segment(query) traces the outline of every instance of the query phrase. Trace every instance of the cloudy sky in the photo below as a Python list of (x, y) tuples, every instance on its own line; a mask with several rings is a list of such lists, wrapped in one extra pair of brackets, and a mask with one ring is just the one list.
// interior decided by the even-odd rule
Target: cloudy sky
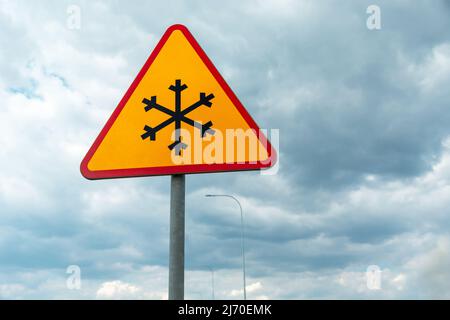
[[(248, 297), (253, 299), (352, 298), (450, 298), (450, 0), (385, 1), (279, 0), (255, 1), (0, 1), (0, 299), (33, 298), (114, 298), (167, 299), (168, 266), (169, 177), (87, 181), (79, 173), (79, 164), (98, 133), (167, 27), (180, 22), (189, 28), (261, 128), (280, 129), (280, 169), (276, 175), (261, 175), (257, 172), (193, 175), (187, 177), (186, 216), (186, 298), (211, 299), (211, 268), (215, 273), (215, 297), (225, 299), (242, 298), (239, 210), (229, 199), (207, 199), (204, 193), (233, 193), (243, 204), (247, 230), (247, 269)], [(381, 30), (367, 29), (367, 6), (374, 4), (381, 8)], [(70, 290), (66, 284), (70, 264), (81, 268), (81, 290)], [(381, 269), (380, 289), (367, 287), (366, 269), (373, 264)], [(80, 28), (73, 28), (73, 7), (80, 12)]]

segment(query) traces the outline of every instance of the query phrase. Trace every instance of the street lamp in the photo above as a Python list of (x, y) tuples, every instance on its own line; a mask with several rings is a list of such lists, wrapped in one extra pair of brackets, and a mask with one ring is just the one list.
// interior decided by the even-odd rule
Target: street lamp
[(221, 194), (207, 194), (206, 197), (225, 197), (230, 198), (237, 202), (238, 206), (239, 205), (241, 217), (241, 238), (242, 256), (243, 276), (243, 288), (244, 300), (246, 300), (246, 277), (245, 256), (245, 249), (244, 236), (245, 238), (244, 231), (244, 223), (242, 207), (238, 199), (231, 195)]
[(215, 300), (215, 296), (214, 283), (214, 270), (211, 266), (210, 268), (211, 274), (212, 294), (212, 300)]

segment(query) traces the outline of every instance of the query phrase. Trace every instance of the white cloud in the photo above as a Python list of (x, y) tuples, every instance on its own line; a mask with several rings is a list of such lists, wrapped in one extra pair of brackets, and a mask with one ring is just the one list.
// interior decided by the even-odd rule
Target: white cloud
[[(439, 35), (430, 12), (439, 17), (440, 11), (426, 2), (404, 10), (423, 13), (430, 24), (419, 27), (433, 38), (403, 27), (380, 33), (378, 39), (365, 29), (365, 10), (349, 4), (335, 6), (328, 2), (319, 6), (313, 1), (262, 1), (215, 3), (194, 2), (188, 6), (179, 2), (126, 5), (120, 2), (80, 1), (82, 24), (79, 31), (66, 28), (66, 3), (33, 4), (23, 1), (0, 1), (0, 102), (0, 216), (3, 222), (0, 235), (0, 296), (6, 298), (44, 298), (167, 299), (168, 177), (146, 179), (87, 182), (80, 176), (78, 164), (171, 19), (187, 23), (258, 122), (281, 128), (283, 166), (278, 175), (264, 177), (251, 173), (189, 176), (188, 182), (186, 294), (190, 298), (210, 299), (211, 286), (208, 265), (216, 269), (216, 298), (230, 299), (242, 296), (239, 208), (223, 199), (205, 200), (204, 193), (234, 193), (242, 202), (246, 224), (249, 298), (357, 298), (448, 297), (449, 269), (448, 210), (450, 203), (450, 139), (441, 139), (448, 134), (447, 110), (450, 75), (450, 46), (445, 35)], [(66, 290), (65, 266), (78, 262), (85, 276), (81, 292)], [(365, 288), (365, 268), (372, 263), (382, 266), (383, 289), (375, 293)], [(145, 4), (162, 14), (149, 22)], [(345, 182), (330, 186), (337, 175)], [(311, 180), (303, 180), (300, 172), (311, 174)], [(404, 173), (411, 160), (413, 170)], [(397, 15), (400, 11), (386, 7)]]
[[(252, 283), (246, 286), (246, 292), (255, 296), (254, 294), (261, 290), (263, 287), (261, 283), (262, 282), (257, 281), (259, 282)], [(230, 296), (235, 298), (237, 299), (243, 296), (243, 289), (238, 290), (234, 289), (229, 293)]]
[(116, 280), (117, 281), (104, 282), (98, 290), (96, 295), (97, 299), (135, 299), (139, 297), (141, 289), (133, 285)]
[(415, 257), (408, 262), (407, 266), (415, 282), (414, 286), (420, 287), (422, 292), (422, 296), (426, 298), (439, 299), (446, 299), (450, 298), (450, 288), (448, 284), (450, 283), (450, 237), (442, 237), (437, 239), (436, 243), (431, 247), (429, 251)]
[(417, 80), (422, 89), (427, 92), (431, 92), (434, 90), (442, 90), (450, 81), (450, 43), (442, 43), (432, 48), (430, 52), (421, 64), (416, 65), (412, 65), (409, 67), (410, 71)]
[(26, 289), (26, 287), (20, 284), (2, 284), (4, 285), (0, 285), (0, 298), (3, 299), (13, 299), (21, 296)]

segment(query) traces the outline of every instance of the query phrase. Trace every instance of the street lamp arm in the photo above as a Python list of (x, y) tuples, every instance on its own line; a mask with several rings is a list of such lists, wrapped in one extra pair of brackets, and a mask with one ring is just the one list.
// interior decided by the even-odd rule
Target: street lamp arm
[(243, 276), (243, 288), (244, 300), (246, 300), (246, 273), (245, 252), (245, 241), (244, 243), (245, 235), (245, 231), (242, 206), (240, 202), (237, 198), (232, 195), (222, 194), (207, 194), (204, 196), (209, 197), (225, 197), (233, 199), (238, 205), (240, 210), (241, 224), (241, 238), (242, 254)]

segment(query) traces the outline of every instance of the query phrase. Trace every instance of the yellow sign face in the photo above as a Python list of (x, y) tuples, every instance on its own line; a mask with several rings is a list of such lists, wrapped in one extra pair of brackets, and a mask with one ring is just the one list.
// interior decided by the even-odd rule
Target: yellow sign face
[(86, 178), (93, 179), (170, 174), (260, 169), (273, 165), (275, 158), (275, 152), (268, 141), (187, 29), (180, 25), (174, 25), (167, 30), (87, 154), (81, 165), (81, 172)]

